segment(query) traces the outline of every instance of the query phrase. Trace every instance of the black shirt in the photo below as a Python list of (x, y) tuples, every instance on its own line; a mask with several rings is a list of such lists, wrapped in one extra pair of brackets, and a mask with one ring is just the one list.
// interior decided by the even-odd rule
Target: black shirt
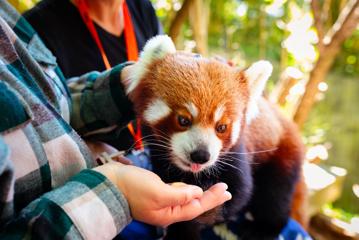
[[(105, 66), (102, 59), (101, 54), (96, 44), (81, 17), (76, 7), (68, 0), (43, 0), (29, 11), (24, 14), (24, 16), (34, 28), (46, 45), (56, 57), (59, 65), (64, 74), (67, 78), (80, 75), (94, 70), (101, 71), (105, 70)], [(130, 12), (138, 46), (140, 52), (148, 39), (162, 32), (160, 25), (153, 8), (149, 0), (127, 0), (127, 4)], [(127, 55), (124, 34), (120, 36), (115, 36), (94, 23), (109, 61), (112, 66), (127, 61)]]
[[(84, 23), (78, 10), (69, 0), (43, 0), (34, 7), (23, 15), (34, 28), (46, 45), (56, 57), (59, 65), (66, 78), (77, 76), (96, 70), (101, 71), (106, 70), (99, 50), (89, 31)], [(153, 8), (149, 0), (127, 0), (127, 4), (129, 9), (135, 33), (139, 52), (141, 50), (148, 39), (154, 36), (162, 33), (162, 29), (156, 16)], [(112, 66), (127, 61), (127, 55), (124, 34), (118, 37), (108, 32), (95, 24), (99, 36), (107, 56)], [(97, 140), (104, 141), (116, 147), (116, 148), (125, 150), (133, 146), (134, 141), (127, 128), (117, 128), (110, 133), (93, 135), (91, 140)]]

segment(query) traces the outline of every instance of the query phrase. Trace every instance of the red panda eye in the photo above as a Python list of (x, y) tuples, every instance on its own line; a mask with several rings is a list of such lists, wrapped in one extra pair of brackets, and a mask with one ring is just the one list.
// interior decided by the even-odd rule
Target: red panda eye
[(178, 119), (178, 124), (182, 127), (189, 127), (192, 123), (190, 119), (186, 117), (182, 116), (178, 116), (177, 121)]
[(225, 124), (220, 124), (216, 126), (216, 131), (219, 133), (224, 133), (227, 129), (227, 125)]

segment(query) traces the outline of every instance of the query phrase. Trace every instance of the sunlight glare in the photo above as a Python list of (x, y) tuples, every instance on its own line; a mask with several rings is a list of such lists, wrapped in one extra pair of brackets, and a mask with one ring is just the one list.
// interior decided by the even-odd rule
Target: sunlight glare
[(236, 12), (239, 17), (243, 17), (247, 14), (248, 6), (246, 3), (242, 2), (238, 5), (238, 6), (236, 10)]
[(320, 82), (318, 85), (318, 89), (322, 92), (324, 92), (328, 90), (328, 84), (324, 82)]
[(325, 146), (320, 144), (309, 148), (307, 151), (306, 156), (307, 159), (312, 160), (318, 158), (322, 160), (327, 160), (329, 156), (328, 152)]

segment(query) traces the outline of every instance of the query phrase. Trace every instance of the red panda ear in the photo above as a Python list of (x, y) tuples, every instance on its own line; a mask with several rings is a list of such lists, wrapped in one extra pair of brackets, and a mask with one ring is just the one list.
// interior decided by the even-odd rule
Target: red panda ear
[(131, 69), (129, 73), (129, 77), (126, 83), (126, 93), (129, 94), (137, 87), (141, 80), (148, 70), (148, 66), (154, 61), (162, 58), (169, 54), (175, 53), (176, 49), (173, 42), (172, 42), (171, 38), (166, 35), (158, 35), (148, 40), (140, 56), (139, 60)]
[(270, 62), (262, 60), (252, 64), (249, 68), (244, 71), (244, 74), (248, 85), (249, 93), (249, 101), (247, 109), (247, 118), (246, 120), (249, 124), (251, 120), (255, 118), (258, 113), (257, 101), (260, 97), (265, 87), (266, 83), (270, 76), (273, 68)]

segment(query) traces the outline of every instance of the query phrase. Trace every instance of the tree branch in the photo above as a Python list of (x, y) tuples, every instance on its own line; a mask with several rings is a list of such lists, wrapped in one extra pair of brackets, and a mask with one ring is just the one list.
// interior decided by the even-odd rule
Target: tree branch
[(342, 43), (353, 33), (359, 21), (359, 0), (349, 0), (341, 12), (335, 23), (323, 39), (323, 48), (321, 49), (319, 57), (311, 73), (307, 84), (306, 85), (306, 90), (300, 101), (293, 118), (300, 128), (303, 126), (315, 101), (315, 97), (318, 92), (318, 84), (324, 80), (333, 63), (335, 58), (340, 51)]
[(210, 9), (210, 0), (194, 0), (194, 2), (191, 8), (189, 13), (189, 17), (191, 28), (193, 31), (193, 37), (196, 43), (196, 52), (205, 56), (207, 55), (208, 51), (208, 28)]
[(181, 28), (181, 27), (187, 18), (188, 16), (189, 10), (194, 1), (192, 0), (184, 0), (181, 8), (177, 13), (170, 26), (169, 31), (169, 35), (175, 43), (179, 35)]
[(323, 26), (324, 30), (326, 27), (324, 27), (329, 25), (327, 24), (329, 20), (329, 24), (331, 22), (329, 18), (330, 14), (330, 11), (332, 0), (325, 0), (322, 8), (322, 18), (321, 18), (324, 28)]
[(323, 45), (324, 30), (321, 13), (322, 12), (320, 4), (318, 0), (312, 0), (311, 3), (311, 9), (313, 14), (314, 20), (314, 25), (317, 31), (318, 40), (318, 44), (317, 45), (320, 53)]
[(341, 12), (336, 21), (328, 32), (324, 37), (323, 42), (326, 47), (337, 46), (341, 45), (343, 41), (351, 35), (356, 28), (358, 24), (359, 20), (359, 0), (349, 0), (346, 5)]

